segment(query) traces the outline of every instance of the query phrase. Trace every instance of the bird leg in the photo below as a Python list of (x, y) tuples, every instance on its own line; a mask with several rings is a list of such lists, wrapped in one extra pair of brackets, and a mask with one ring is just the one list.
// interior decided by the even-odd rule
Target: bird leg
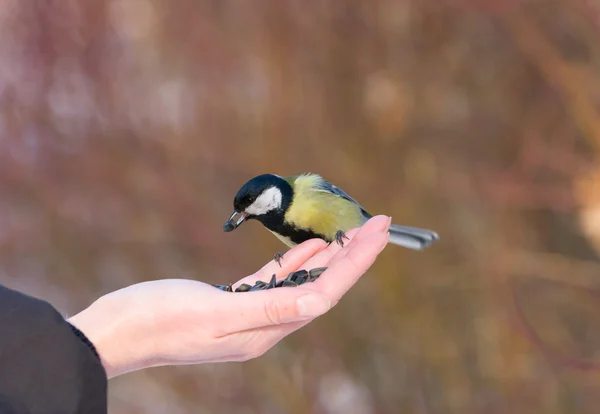
[(338, 230), (335, 235), (335, 241), (342, 247), (344, 247), (344, 243), (343, 240), (344, 238), (348, 240), (350, 240), (349, 239), (342, 230)]
[[(301, 270), (291, 273), (284, 279), (277, 282), (275, 273), (271, 278), (270, 282), (264, 282), (259, 280), (255, 282), (254, 286), (245, 283), (236, 288), (235, 292), (245, 292), (261, 290), (265, 290), (282, 287), (296, 287), (305, 283), (312, 282), (318, 279), (323, 272), (328, 268), (326, 267), (319, 268), (315, 268), (309, 271)], [(226, 286), (224, 285), (213, 284), (214, 287), (227, 292), (234, 292), (231, 284)]]
[(281, 260), (286, 252), (279, 252), (274, 255), (274, 261), (281, 267), (282, 267), (281, 262)]

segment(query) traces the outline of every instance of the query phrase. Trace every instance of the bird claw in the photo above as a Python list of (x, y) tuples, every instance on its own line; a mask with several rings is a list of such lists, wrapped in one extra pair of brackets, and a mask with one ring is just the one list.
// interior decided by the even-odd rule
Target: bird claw
[(343, 240), (344, 238), (348, 240), (350, 240), (349, 239), (342, 230), (338, 230), (335, 235), (335, 241), (342, 247), (344, 247), (344, 243)]
[(274, 261), (281, 267), (282, 267), (281, 262), (285, 253), (286, 252), (279, 252), (274, 255)]
[(213, 284), (213, 286), (223, 291), (230, 292), (245, 292), (263, 290), (282, 287), (296, 287), (305, 283), (312, 282), (318, 279), (323, 272), (328, 268), (325, 267), (311, 269), (310, 271), (302, 270), (290, 273), (286, 278), (276, 282), (276, 276), (274, 273), (273, 275), (268, 283), (258, 280), (253, 286), (244, 283), (234, 290), (233, 290), (232, 285), (223, 285)]

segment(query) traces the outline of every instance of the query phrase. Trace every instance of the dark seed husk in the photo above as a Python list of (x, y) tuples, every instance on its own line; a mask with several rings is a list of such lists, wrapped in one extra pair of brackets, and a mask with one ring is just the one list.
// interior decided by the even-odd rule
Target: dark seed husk
[(309, 275), (311, 280), (315, 280), (328, 268), (326, 267), (322, 267), (320, 268), (316, 268), (309, 271)]
[[(305, 270), (300, 270), (289, 274), (285, 279), (278, 281), (276, 280), (276, 276), (274, 273), (273, 275), (268, 283), (263, 281), (257, 280), (253, 286), (244, 283), (234, 290), (237, 292), (243, 292), (264, 290), (282, 287), (296, 287), (305, 283), (315, 281), (328, 267), (322, 267), (320, 268), (316, 268), (309, 271)], [(229, 292), (233, 292), (232, 285), (224, 286), (226, 285), (213, 284), (211, 285), (223, 291)]]
[(232, 292), (232, 286), (231, 284), (226, 286), (224, 285), (213, 284), (213, 286), (223, 291), (230, 292)]
[(295, 282), (300, 279), (302, 279), (306, 280), (308, 273), (306, 270), (301, 270), (299, 271), (290, 273), (287, 277), (286, 279), (290, 281)]
[(250, 285), (246, 284), (242, 284), (234, 291), (237, 292), (248, 292), (251, 287)]

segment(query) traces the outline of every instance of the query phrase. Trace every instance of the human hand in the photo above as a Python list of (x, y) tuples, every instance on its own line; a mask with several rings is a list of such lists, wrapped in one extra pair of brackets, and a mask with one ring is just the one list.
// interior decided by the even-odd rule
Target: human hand
[(390, 217), (376, 216), (362, 226), (345, 233), (350, 240), (341, 247), (336, 243), (329, 244), (319, 239), (309, 240), (286, 252), (280, 266), (273, 260), (256, 273), (235, 283), (234, 289), (242, 283), (254, 284), (256, 280), (269, 281), (274, 273), (279, 281), (290, 273), (301, 269), (328, 268), (316, 281), (298, 286), (240, 293), (225, 292), (205, 283), (192, 280), (170, 279), (139, 283), (103, 296), (82, 312), (70, 318), (69, 322), (78, 327), (96, 347), (109, 378), (133, 371), (154, 366), (193, 364), (207, 362), (243, 361), (260, 356), (285, 337), (324, 313), (336, 304), (368, 269), (387, 243)]

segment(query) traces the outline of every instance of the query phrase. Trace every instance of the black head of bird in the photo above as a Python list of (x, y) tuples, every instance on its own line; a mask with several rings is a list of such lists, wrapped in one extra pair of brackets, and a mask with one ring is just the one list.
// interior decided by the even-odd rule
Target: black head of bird
[(234, 230), (245, 221), (253, 219), (257, 220), (267, 227), (275, 225), (283, 220), (285, 212), (291, 203), (293, 196), (293, 190), (290, 184), (282, 178), (278, 176), (270, 174), (264, 174), (251, 179), (242, 186), (234, 198), (233, 204), (234, 210), (230, 218), (224, 223), (224, 231), (229, 232)]

